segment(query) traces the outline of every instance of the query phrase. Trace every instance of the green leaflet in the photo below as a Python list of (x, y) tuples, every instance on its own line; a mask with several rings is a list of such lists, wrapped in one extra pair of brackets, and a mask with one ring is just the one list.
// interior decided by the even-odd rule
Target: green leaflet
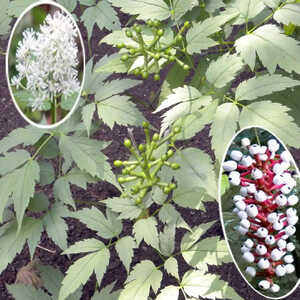
[(190, 248), (182, 252), (183, 257), (188, 264), (194, 268), (196, 268), (202, 271), (207, 271), (207, 265), (220, 265), (223, 263), (227, 263), (232, 261), (225, 240), (219, 240), (219, 237), (211, 237), (202, 240), (194, 245)]
[(11, 19), (9, 15), (7, 13), (7, 8), (9, 7), (10, 1), (8, 0), (3, 0), (1, 5), (0, 20), (0, 35), (3, 35), (8, 33), (9, 32)]
[[(256, 53), (264, 66), (268, 69), (269, 73), (273, 74), (278, 66), (290, 73), (293, 71), (300, 74), (300, 49), (299, 42), (296, 40), (283, 34), (280, 28), (275, 25), (268, 24), (260, 27), (250, 34), (243, 36), (236, 40), (235, 44), (237, 52), (240, 53), (245, 62), (250, 66), (251, 70), (255, 69)], [(272, 52), (272, 56), (268, 54)], [(285, 59), (282, 59), (283, 55)]]
[(121, 125), (130, 125), (137, 126), (141, 124), (145, 120), (141, 112), (136, 108), (135, 104), (129, 101), (129, 97), (125, 96), (113, 96), (106, 100), (100, 101), (97, 105), (98, 114), (100, 119), (111, 128), (113, 128), (114, 124), (117, 123)]
[(198, 149), (192, 148), (188, 148), (181, 151), (174, 161), (178, 163), (181, 166), (179, 170), (176, 171), (176, 178), (178, 185), (178, 190), (183, 189), (191, 189), (195, 188), (195, 193), (200, 188), (205, 189), (207, 194), (211, 197), (215, 199), (217, 198), (217, 188), (216, 177), (211, 159), (207, 154)]
[(192, 28), (188, 30), (186, 36), (188, 47), (187, 45), (187, 50), (189, 54), (199, 53), (201, 51), (217, 45), (219, 43), (208, 37), (221, 30), (221, 26), (236, 16), (237, 15), (236, 11), (231, 14), (225, 15), (221, 15), (205, 19), (203, 22), (196, 23)]
[[(176, 230), (175, 224), (171, 224), (173, 225), (167, 226), (165, 227), (163, 233), (162, 231), (159, 235), (159, 249), (160, 253), (167, 257), (171, 256), (173, 254), (175, 247), (175, 233), (176, 235), (175, 228)], [(176, 273), (176, 265), (174, 265), (175, 271), (174, 269), (170, 270), (173, 273)], [(170, 265), (168, 264), (164, 267), (166, 268), (166, 266), (170, 269)]]
[(32, 126), (28, 126), (24, 128), (18, 128), (10, 132), (8, 136), (4, 138), (0, 141), (0, 153), (3, 153), (18, 145), (22, 144), (25, 146), (32, 145), (36, 143), (47, 131), (36, 128)]
[(173, 0), (172, 5), (171, 17), (176, 21), (177, 21), (189, 11), (193, 9), (195, 7), (199, 5), (199, 2), (196, 0)]
[(229, 4), (229, 8), (228, 11), (225, 11), (225, 15), (227, 13), (237, 12), (238, 16), (235, 20), (233, 24), (236, 25), (247, 23), (255, 17), (260, 13), (262, 12), (265, 7), (263, 1), (259, 0), (246, 0), (242, 1), (234, 0), (233, 2)]
[(177, 261), (174, 257), (171, 257), (167, 259), (164, 264), (164, 267), (167, 273), (175, 277), (175, 278), (179, 280), (178, 266), (178, 262)]
[(277, 10), (276, 11), (273, 17), (278, 23), (282, 23), (286, 25), (293, 24), (300, 26), (300, 4), (298, 3), (293, 4), (291, 3), (292, 4), (287, 4), (285, 5), (281, 8)]
[(135, 266), (133, 270), (128, 277), (126, 283), (127, 283), (125, 287), (122, 291), (118, 300), (129, 300), (127, 299), (136, 300), (148, 300), (150, 290), (150, 286), (156, 294), (161, 284), (162, 276), (162, 272), (158, 270), (152, 262), (148, 260), (144, 260)]
[(204, 3), (207, 5), (205, 5), (205, 9), (207, 12), (212, 14), (213, 13), (218, 9), (225, 6), (224, 2), (221, 0), (210, 0), (206, 1), (208, 3)]
[(16, 255), (16, 254), (21, 252), (27, 240), (30, 249), (30, 253), (32, 258), (35, 249), (40, 240), (40, 236), (43, 230), (42, 224), (42, 220), (25, 217), (23, 221), (21, 229), (18, 228), (18, 225), (15, 221), (12, 226), (9, 227), (0, 239), (0, 274), (6, 268), (8, 264), (12, 262)]
[(111, 291), (113, 288), (113, 284), (110, 284), (104, 288), (99, 292), (96, 291), (96, 292), (92, 298), (91, 300), (115, 300), (119, 298), (120, 291), (111, 292)]
[(224, 281), (220, 280), (220, 276), (213, 274), (208, 274), (204, 275), (203, 271), (196, 271), (192, 270), (185, 273), (182, 280), (181, 285), (186, 293), (191, 297), (204, 297), (210, 299), (227, 299), (244, 300)]
[(7, 288), (9, 292), (15, 299), (32, 300), (42, 300), (40, 299), (47, 300), (51, 300), (52, 298), (41, 289), (37, 289), (32, 286), (23, 284), (11, 284), (13, 285), (8, 285)]
[(87, 130), (88, 136), (90, 135), (91, 123), (92, 125), (93, 118), (94, 112), (95, 114), (96, 107), (95, 103), (91, 103), (87, 105), (82, 109), (82, 119), (84, 123)]
[(225, 86), (233, 80), (237, 74), (242, 69), (243, 65), (242, 59), (237, 56), (228, 53), (220, 57), (215, 61), (211, 62), (206, 72), (206, 74), (207, 80), (217, 88), (221, 88)]
[(127, 273), (129, 273), (130, 269), (131, 262), (134, 255), (134, 253), (133, 249), (136, 248), (137, 248), (136, 242), (134, 240), (131, 236), (126, 236), (117, 241), (115, 248), (120, 258), (126, 269)]
[(168, 286), (163, 289), (162, 289), (160, 293), (156, 299), (157, 300), (167, 300), (171, 299), (173, 300), (177, 300), (179, 296), (179, 287), (171, 285), (172, 286)]
[(294, 120), (288, 113), (290, 109), (287, 107), (278, 103), (273, 103), (270, 101), (263, 101), (259, 102), (253, 103), (244, 107), (241, 113), (239, 123), (241, 128), (254, 125), (263, 127), (280, 137), (283, 142), (291, 146), (296, 147), (300, 147), (300, 129), (294, 122)]
[(69, 12), (72, 12), (75, 8), (77, 4), (77, 0), (58, 0), (58, 4), (59, 3), (65, 7)]
[(157, 222), (155, 218), (151, 217), (152, 218), (143, 219), (139, 220), (134, 224), (133, 229), (134, 235), (137, 242), (138, 247), (143, 239), (148, 245), (149, 245), (156, 249), (159, 249), (159, 243), (157, 227)]
[(7, 12), (9, 16), (17, 17), (30, 5), (36, 2), (36, 0), (13, 0), (15, 1), (10, 1)]
[(91, 208), (85, 208), (73, 213), (72, 217), (76, 218), (83, 223), (92, 230), (96, 231), (102, 238), (106, 239), (110, 239), (120, 234), (122, 230), (122, 224), (120, 220), (117, 220), (117, 214), (112, 213), (108, 208), (106, 212), (107, 218), (101, 211), (94, 207)]
[(38, 212), (45, 211), (48, 209), (49, 203), (48, 197), (42, 192), (38, 192), (37, 194), (36, 192), (33, 198), (31, 198), (28, 208), (31, 212)]
[(88, 39), (90, 39), (91, 38), (94, 26), (97, 25), (102, 31), (104, 27), (105, 28), (110, 31), (116, 30), (120, 29), (121, 25), (118, 17), (116, 12), (112, 7), (110, 3), (106, 0), (102, 0), (95, 6), (91, 6), (86, 9), (82, 15), (81, 18), (88, 32)]
[(221, 161), (224, 153), (225, 147), (226, 149), (228, 143), (236, 131), (240, 115), (240, 112), (237, 106), (233, 103), (226, 103), (221, 105), (217, 108), (210, 132), (210, 136), (212, 136), (212, 147), (215, 151), (216, 158)]
[(55, 203), (43, 218), (43, 223), (49, 237), (63, 250), (67, 248), (67, 233), (68, 227), (63, 218), (64, 217), (70, 217), (70, 213), (69, 211), (63, 204), (59, 203)]
[(271, 94), (274, 92), (285, 90), (285, 89), (300, 85), (300, 81), (291, 79), (291, 78), (283, 76), (279, 74), (270, 75), (266, 74), (266, 75), (251, 78), (251, 79), (244, 81), (237, 87), (235, 97), (237, 101), (244, 100), (253, 100), (263, 96)]
[(53, 167), (52, 164), (46, 161), (42, 161), (39, 163), (40, 167), (40, 183), (42, 186), (50, 184), (55, 180), (55, 172)]
[[(110, 254), (109, 251), (104, 244), (100, 241), (98, 241), (98, 247), (93, 249), (97, 250), (96, 251), (83, 257), (78, 260), (69, 268), (65, 277), (62, 282), (62, 286), (60, 291), (58, 300), (62, 300), (66, 299), (70, 295), (78, 288), (79, 288), (81, 284), (85, 284), (94, 271), (96, 275), (99, 286), (101, 284), (102, 278), (104, 274), (109, 263)], [(89, 240), (85, 240), (85, 243), (89, 243)], [(84, 246), (82, 250), (84, 253)]]
[(171, 16), (169, 8), (167, 4), (162, 0), (109, 0), (113, 6), (118, 7), (125, 13), (128, 13), (132, 15), (138, 15), (137, 18), (138, 19), (146, 20), (156, 18), (154, 19), (163, 20), (168, 18)]
[(168, 96), (166, 100), (162, 102), (162, 103), (153, 113), (157, 113), (167, 108), (171, 108), (161, 116), (163, 119), (160, 134), (162, 135), (167, 128), (180, 118), (196, 111), (201, 107), (208, 105), (212, 99), (210, 96), (205, 96), (200, 93), (200, 91), (193, 87), (189, 86), (183, 86), (185, 87), (180, 87), (173, 90), (173, 93)]
[(17, 151), (13, 152), (6, 153), (4, 157), (0, 157), (0, 176), (2, 176), (12, 171), (23, 164), (28, 160), (29, 160), (31, 156), (30, 155), (27, 151), (23, 150), (15, 150)]

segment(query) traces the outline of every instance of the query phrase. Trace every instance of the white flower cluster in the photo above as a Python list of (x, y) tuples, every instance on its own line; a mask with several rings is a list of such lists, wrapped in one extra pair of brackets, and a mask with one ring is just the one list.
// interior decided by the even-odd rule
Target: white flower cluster
[(292, 162), (292, 158), (289, 152), (285, 151), (280, 154), (275, 153), (280, 149), (279, 143), (274, 139), (269, 140), (267, 146), (262, 146), (255, 144), (251, 144), (249, 138), (245, 138), (241, 141), (245, 154), (238, 150), (231, 151), (230, 156), (231, 160), (224, 162), (223, 169), (229, 173), (228, 177), (231, 184), (236, 186), (240, 186), (240, 193), (233, 197), (235, 207), (233, 212), (237, 214), (240, 220), (240, 224), (238, 230), (241, 234), (247, 237), (241, 248), (242, 256), (246, 262), (255, 264), (246, 268), (246, 273), (253, 277), (262, 277), (258, 284), (259, 288), (263, 290), (269, 290), (273, 293), (280, 292), (280, 286), (274, 282), (274, 278), (279, 278), (287, 274), (293, 273), (295, 270), (293, 255), (290, 253), (295, 250), (295, 245), (287, 239), (296, 233), (295, 225), (298, 221), (297, 210), (292, 207), (298, 203), (299, 199), (293, 192), (296, 183), (289, 169)]
[(68, 96), (80, 90), (80, 85), (77, 68), (78, 64), (78, 48), (76, 42), (78, 35), (76, 27), (70, 17), (58, 11), (52, 15), (48, 14), (43, 24), (40, 25), (40, 30), (36, 32), (32, 28), (26, 29), (23, 33), (23, 38), (18, 44), (16, 55), (16, 69), (19, 74), (11, 79), (11, 84), (17, 88), (21, 87), (31, 91), (34, 98), (30, 99), (32, 110), (42, 110), (44, 101), (52, 101), (56, 98), (63, 95)]

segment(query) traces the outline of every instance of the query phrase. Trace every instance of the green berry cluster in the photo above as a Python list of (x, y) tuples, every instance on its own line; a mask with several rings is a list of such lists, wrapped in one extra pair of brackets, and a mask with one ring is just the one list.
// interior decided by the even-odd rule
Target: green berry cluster
[[(157, 186), (166, 194), (168, 194), (176, 188), (176, 184), (171, 182), (170, 183), (162, 182), (158, 174), (161, 169), (165, 166), (175, 170), (180, 168), (179, 164), (167, 161), (174, 155), (174, 151), (171, 149), (174, 145), (176, 135), (181, 131), (180, 127), (175, 127), (169, 135), (162, 138), (155, 132), (151, 138), (149, 131), (149, 123), (145, 122), (143, 124), (146, 139), (146, 143), (137, 146), (129, 139), (124, 139), (124, 146), (129, 149), (135, 159), (134, 161), (123, 161), (117, 160), (113, 162), (116, 167), (123, 167), (122, 172), (122, 176), (117, 179), (120, 184), (131, 182), (135, 183), (130, 187), (129, 194), (126, 191), (122, 196), (134, 198), (136, 205), (142, 204), (144, 198), (151, 189), (152, 187)], [(154, 151), (167, 142), (169, 145), (167, 152), (158, 158), (154, 156)]]
[(153, 40), (149, 43), (145, 43), (142, 33), (142, 27), (135, 23), (132, 28), (126, 30), (126, 36), (138, 44), (138, 46), (126, 45), (123, 43), (116, 44), (119, 49), (126, 49), (127, 51), (120, 59), (125, 62), (130, 59), (136, 58), (140, 56), (144, 56), (144, 65), (133, 70), (135, 76), (142, 76), (143, 79), (147, 79), (150, 72), (150, 68), (154, 65), (154, 80), (160, 80), (160, 69), (159, 60), (163, 58), (167, 60), (170, 63), (176, 61), (184, 70), (188, 71), (190, 67), (174, 55), (179, 47), (183, 51), (185, 51), (185, 46), (183, 33), (190, 27), (190, 22), (186, 21), (173, 40), (173, 41), (167, 44), (160, 42), (165, 33), (161, 22), (154, 20), (148, 20), (146, 26), (150, 27), (154, 36)]

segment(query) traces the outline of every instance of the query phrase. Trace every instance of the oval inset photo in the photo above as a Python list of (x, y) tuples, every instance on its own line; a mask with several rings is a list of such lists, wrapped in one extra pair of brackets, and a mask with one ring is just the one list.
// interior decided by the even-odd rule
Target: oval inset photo
[(40, 1), (27, 8), (17, 20), (9, 40), (6, 62), (6, 71), (9, 89), (17, 109), (26, 121), (40, 128), (52, 128), (58, 126), (68, 118), (75, 109), (80, 96), (84, 81), (85, 65), (85, 57), (83, 41), (78, 27), (71, 14), (60, 5), (50, 1)]
[(298, 198), (300, 190), (299, 171), (291, 154), (285, 145), (275, 136), (270, 132), (260, 127), (253, 127), (242, 130), (236, 134), (229, 145), (223, 159), (220, 177), (219, 190), (221, 219), (225, 237), (235, 264), (243, 277), (256, 292), (268, 298), (275, 299), (284, 298), (295, 290), (299, 283), (300, 265), (300, 228), (298, 218), (300, 207)]

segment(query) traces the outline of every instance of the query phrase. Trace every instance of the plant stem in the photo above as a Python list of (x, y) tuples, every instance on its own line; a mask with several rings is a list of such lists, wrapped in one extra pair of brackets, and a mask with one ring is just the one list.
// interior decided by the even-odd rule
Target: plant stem
[(54, 135), (56, 133), (51, 133), (47, 139), (43, 142), (34, 154), (29, 160), (34, 160), (42, 149), (49, 141)]

